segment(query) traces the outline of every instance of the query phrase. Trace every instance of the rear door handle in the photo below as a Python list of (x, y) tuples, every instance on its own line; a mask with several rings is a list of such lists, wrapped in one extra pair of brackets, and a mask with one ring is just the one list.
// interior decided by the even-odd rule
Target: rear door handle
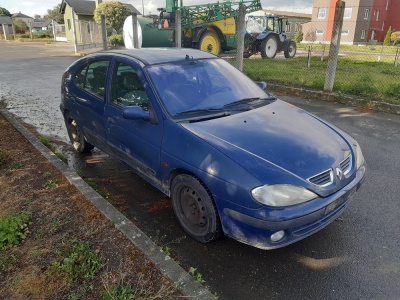
[(107, 121), (111, 126), (115, 125), (115, 120), (113, 118), (109, 117), (108, 116)]

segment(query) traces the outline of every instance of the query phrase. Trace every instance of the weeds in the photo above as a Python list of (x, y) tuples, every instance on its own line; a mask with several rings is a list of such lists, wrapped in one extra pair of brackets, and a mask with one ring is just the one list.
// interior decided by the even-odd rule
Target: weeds
[(85, 243), (73, 240), (68, 248), (63, 251), (59, 251), (58, 254), (64, 258), (61, 262), (56, 262), (51, 265), (48, 272), (52, 275), (59, 275), (65, 277), (66, 280), (70, 282), (80, 282), (88, 280), (95, 278), (97, 273), (104, 265), (104, 264), (101, 258), (98, 254), (91, 251), (91, 247), (89, 243)]
[(17, 258), (13, 255), (8, 256), (8, 255), (3, 256), (5, 257), (1, 256), (0, 257), (0, 272), (7, 271), (8, 268), (12, 265), (17, 262)]
[(197, 272), (197, 268), (190, 267), (189, 271), (189, 275), (190, 274), (194, 277), (197, 282), (201, 284), (205, 283), (205, 281), (202, 277), (201, 273)]
[(4, 164), (10, 159), (11, 155), (9, 152), (2, 148), (0, 148), (0, 166), (2, 166)]
[(57, 180), (48, 179), (42, 186), (43, 188), (48, 189), (53, 189), (58, 187)]
[(51, 142), (48, 138), (41, 136), (39, 139), (40, 142), (45, 146), (50, 149), (51, 149)]
[(56, 151), (54, 153), (59, 159), (65, 163), (68, 163), (68, 161), (67, 157), (63, 155), (63, 154)]
[(30, 219), (32, 214), (28, 212), (26, 213), (21, 213), (20, 215), (12, 216), (8, 216), (0, 218), (0, 249), (4, 250), (5, 249), (19, 245), (20, 242), (25, 239), (28, 232), (28, 226), (31, 224)]

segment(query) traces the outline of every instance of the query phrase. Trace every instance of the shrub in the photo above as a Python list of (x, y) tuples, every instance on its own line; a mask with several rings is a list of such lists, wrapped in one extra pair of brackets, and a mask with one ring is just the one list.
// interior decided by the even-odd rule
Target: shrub
[(386, 46), (390, 46), (392, 31), (391, 27), (390, 26), (385, 37), (383, 45), (384, 44)]
[(21, 240), (25, 239), (28, 232), (28, 226), (30, 223), (29, 221), (31, 217), (31, 213), (23, 213), (16, 216), (8, 216), (0, 218), (0, 249), (6, 249), (15, 246), (19, 244)]
[(301, 43), (301, 42), (303, 39), (303, 32), (301, 31), (297, 31), (295, 34), (294, 39), (296, 43)]
[(112, 46), (124, 46), (123, 36), (120, 34), (116, 35), (113, 35), (108, 38), (108, 43)]

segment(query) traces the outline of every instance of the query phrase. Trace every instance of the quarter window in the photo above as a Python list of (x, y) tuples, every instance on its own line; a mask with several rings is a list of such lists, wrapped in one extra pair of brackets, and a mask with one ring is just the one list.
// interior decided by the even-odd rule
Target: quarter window
[(111, 93), (112, 95), (111, 100), (112, 104), (118, 106), (122, 107), (129, 106), (140, 106), (144, 110), (148, 110), (149, 104), (149, 98), (147, 94), (139, 76), (133, 67), (125, 63), (119, 62), (116, 66), (114, 70), (112, 84)]
[(77, 72), (73, 78), (75, 85), (100, 98), (104, 101), (105, 91), (105, 86), (108, 64), (109, 66), (109, 60), (98, 61), (92, 62), (87, 65)]

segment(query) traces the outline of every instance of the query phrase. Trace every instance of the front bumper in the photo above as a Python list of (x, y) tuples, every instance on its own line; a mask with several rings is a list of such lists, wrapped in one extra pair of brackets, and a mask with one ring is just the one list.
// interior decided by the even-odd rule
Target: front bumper
[[(221, 215), (221, 219), (225, 234), (237, 240), (261, 249), (271, 249), (283, 247), (305, 238), (314, 233), (322, 229), (340, 216), (350, 201), (350, 196), (359, 189), (364, 180), (366, 171), (365, 163), (357, 172), (355, 178), (345, 187), (329, 197), (330, 199), (329, 204), (317, 210), (296, 218), (278, 221), (262, 220), (237, 211), (231, 208), (225, 207)], [(271, 235), (282, 230), (285, 232), (284, 237), (278, 241), (274, 242), (270, 239)]]

